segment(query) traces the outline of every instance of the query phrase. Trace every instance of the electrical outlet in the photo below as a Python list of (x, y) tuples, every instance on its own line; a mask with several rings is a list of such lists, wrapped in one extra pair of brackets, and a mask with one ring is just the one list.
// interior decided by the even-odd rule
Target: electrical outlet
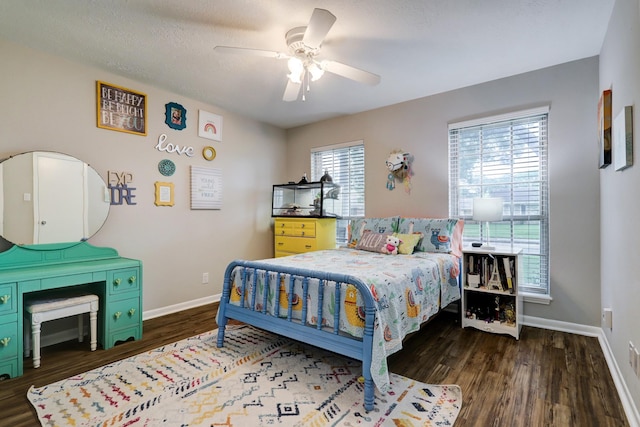
[(202, 274), (202, 284), (206, 284), (209, 283), (209, 274), (210, 273), (206, 272)]

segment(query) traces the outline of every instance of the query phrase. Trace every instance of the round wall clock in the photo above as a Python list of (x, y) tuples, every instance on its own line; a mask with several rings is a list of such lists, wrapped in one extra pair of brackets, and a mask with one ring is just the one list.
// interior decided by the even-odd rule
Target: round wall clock
[(162, 175), (166, 176), (170, 176), (174, 174), (175, 170), (175, 165), (172, 161), (167, 159), (164, 159), (159, 162), (158, 167), (159, 170)]

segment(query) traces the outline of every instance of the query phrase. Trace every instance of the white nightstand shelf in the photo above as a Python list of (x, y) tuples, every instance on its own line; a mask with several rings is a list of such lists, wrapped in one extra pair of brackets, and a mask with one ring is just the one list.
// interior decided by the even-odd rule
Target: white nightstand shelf
[(486, 332), (510, 335), (518, 339), (522, 325), (523, 309), (522, 298), (518, 292), (518, 285), (521, 275), (521, 250), (513, 248), (497, 248), (493, 250), (469, 247), (463, 249), (463, 270), (462, 317), (461, 321), (462, 327), (472, 327)]

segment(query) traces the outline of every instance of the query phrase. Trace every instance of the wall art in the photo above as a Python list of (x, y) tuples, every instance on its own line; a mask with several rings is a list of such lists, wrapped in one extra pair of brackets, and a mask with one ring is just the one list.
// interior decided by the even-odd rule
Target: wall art
[(174, 184), (167, 182), (155, 182), (155, 206), (174, 206)]
[(170, 160), (168, 159), (164, 159), (159, 162), (158, 167), (160, 173), (164, 176), (172, 176), (174, 173), (176, 168), (174, 163)]
[(191, 166), (191, 209), (221, 209), (222, 205), (222, 173), (220, 169), (207, 168), (194, 166)]
[(145, 94), (101, 81), (97, 81), (97, 126), (100, 128), (130, 133), (143, 136), (147, 134), (146, 127), (147, 98)]
[(180, 145), (171, 143), (167, 141), (168, 138), (166, 134), (161, 134), (158, 139), (158, 143), (155, 147), (158, 151), (179, 154), (177, 155), (185, 154), (191, 158), (194, 154), (194, 148), (190, 146), (186, 146), (182, 147)]
[(599, 150), (599, 168), (605, 168), (611, 164), (612, 158), (611, 132), (612, 118), (612, 90), (604, 90), (598, 104), (598, 128)]
[(124, 171), (120, 172), (112, 171), (107, 171), (107, 177), (108, 187), (110, 194), (110, 205), (121, 205), (125, 204), (130, 205), (137, 205), (133, 200), (136, 196), (132, 193), (137, 188), (129, 186), (133, 180), (133, 173)]
[(209, 146), (205, 146), (202, 151), (203, 158), (209, 161), (212, 161), (216, 156), (216, 151), (213, 147)]
[(222, 132), (223, 118), (218, 115), (201, 110), (199, 110), (199, 121), (198, 136), (209, 139), (217, 141), (222, 141)]
[(613, 157), (615, 170), (620, 171), (632, 166), (633, 162), (633, 106), (625, 106), (622, 110), (616, 117), (613, 124)]
[(171, 128), (177, 130), (181, 130), (186, 127), (187, 113), (186, 109), (182, 105), (172, 102), (165, 104), (165, 123)]

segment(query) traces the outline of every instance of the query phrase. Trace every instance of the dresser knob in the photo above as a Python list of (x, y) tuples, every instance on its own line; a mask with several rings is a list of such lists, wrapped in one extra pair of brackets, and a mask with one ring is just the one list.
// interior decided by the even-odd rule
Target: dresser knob
[(114, 315), (115, 319), (119, 319), (121, 317), (122, 313), (119, 311), (117, 312), (115, 312)]
[(129, 316), (133, 316), (135, 314), (136, 310), (135, 308), (131, 308), (128, 313), (129, 313)]
[(6, 337), (0, 340), (0, 345), (2, 345), (4, 347), (8, 346), (9, 343), (11, 339), (10, 337)]
[(122, 279), (118, 278), (114, 280), (113, 283), (116, 287), (117, 286), (121, 283), (121, 280)]
[(0, 297), (0, 303), (5, 304), (8, 302), (11, 296), (9, 295), (4, 295)]
[(136, 279), (136, 276), (131, 276), (130, 278), (129, 276), (129, 280), (128, 278), (129, 283), (135, 283)]

